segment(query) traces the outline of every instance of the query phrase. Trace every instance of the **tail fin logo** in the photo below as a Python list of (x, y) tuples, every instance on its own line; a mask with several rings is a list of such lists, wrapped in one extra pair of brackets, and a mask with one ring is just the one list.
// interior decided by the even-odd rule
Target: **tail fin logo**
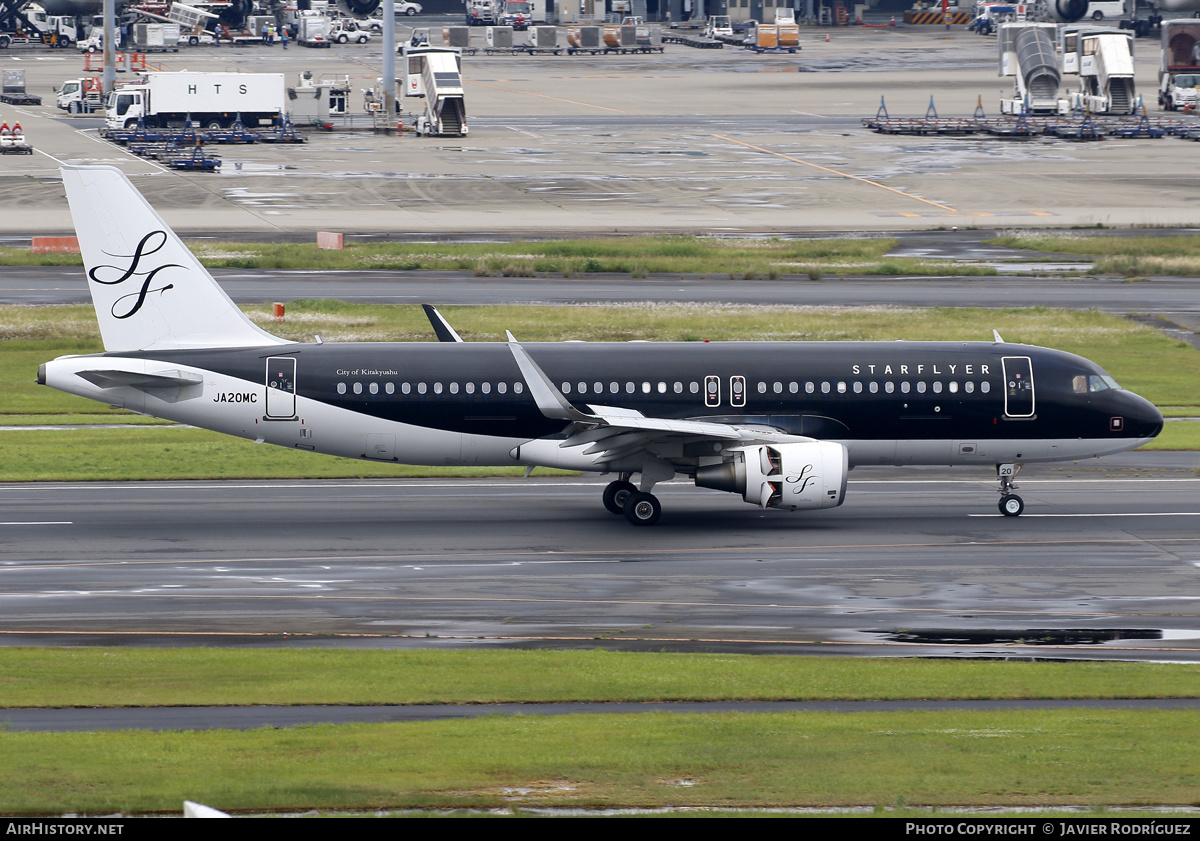
[[(141, 278), (142, 282), (139, 290), (120, 297), (114, 302), (110, 311), (115, 319), (125, 319), (131, 317), (141, 309), (149, 293), (162, 293), (175, 287), (169, 283), (152, 289), (155, 276), (166, 268), (186, 268), (182, 265), (166, 263), (145, 271), (138, 271), (144, 260), (162, 249), (168, 243), (168, 234), (162, 230), (156, 230), (145, 235), (137, 245), (132, 255), (112, 254), (106, 251), (104, 253), (119, 260), (130, 260), (129, 266), (123, 269), (118, 265), (98, 265), (88, 271), (88, 276), (92, 281), (104, 285), (119, 285), (133, 278)], [(109, 270), (122, 273), (113, 279), (103, 279), (99, 274), (102, 270)], [(118, 308), (125, 308), (125, 312), (118, 312)]]

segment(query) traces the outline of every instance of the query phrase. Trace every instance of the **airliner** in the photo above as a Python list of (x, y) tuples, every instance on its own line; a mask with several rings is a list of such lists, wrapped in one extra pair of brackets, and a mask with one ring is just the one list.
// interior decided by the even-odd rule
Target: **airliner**
[(433, 306), (426, 306), (435, 341), (412, 343), (298, 343), (272, 336), (247, 318), (120, 170), (103, 166), (65, 166), (62, 174), (105, 349), (104, 353), (60, 357), (39, 366), (38, 383), (131, 411), (280, 446), (370, 461), (426, 465), (542, 466), (613, 475), (601, 498), (605, 509), (640, 527), (658, 522), (662, 509), (653, 487), (681, 475), (765, 509), (812, 510), (836, 508), (845, 500), (848, 470), (857, 465), (961, 465), (996, 469), (1002, 514), (1015, 518), (1025, 509), (1014, 481), (1022, 464), (1096, 458), (1140, 446), (1159, 434), (1164, 420), (1153, 404), (1123, 388), (1096, 364), (1068, 352), (1001, 341), (923, 342), (725, 342), (523, 343), (509, 333), (506, 342), (465, 342)]

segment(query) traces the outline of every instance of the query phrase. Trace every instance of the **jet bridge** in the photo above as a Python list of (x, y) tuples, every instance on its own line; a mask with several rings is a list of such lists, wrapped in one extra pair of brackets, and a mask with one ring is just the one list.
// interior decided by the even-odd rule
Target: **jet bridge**
[(468, 132), (461, 72), (461, 48), (432, 46), (427, 43), (404, 46), (403, 54), (405, 73), (405, 96), (425, 98), (425, 112), (418, 116), (415, 129), (418, 135), (446, 136), (466, 136)]
[(1055, 47), (1057, 25), (1045, 23), (1007, 23), (998, 28), (999, 76), (1014, 77), (1014, 90), (1012, 96), (1001, 100), (1001, 111), (1005, 114), (1055, 114), (1065, 112), (1068, 108), (1066, 100), (1060, 100), (1058, 94), (1061, 78)]
[(1075, 26), (1063, 28), (1061, 36), (1063, 72), (1079, 76), (1079, 90), (1067, 92), (1070, 108), (1098, 114), (1128, 115), (1136, 112), (1138, 105), (1134, 81), (1134, 36), (1132, 32), (1104, 28)]

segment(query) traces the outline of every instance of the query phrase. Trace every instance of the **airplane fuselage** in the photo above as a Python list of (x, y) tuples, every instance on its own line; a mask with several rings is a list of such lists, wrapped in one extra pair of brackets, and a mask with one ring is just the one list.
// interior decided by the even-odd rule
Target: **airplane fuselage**
[[(1093, 363), (1069, 353), (1024, 345), (944, 342), (666, 343), (565, 343), (526, 344), (526, 349), (554, 384), (575, 407), (617, 406), (652, 417), (769, 428), (787, 435), (841, 442), (848, 448), (850, 464), (991, 464), (1075, 459), (1122, 451), (1154, 437), (1161, 429), (1161, 416), (1148, 401), (1118, 387)], [(538, 459), (521, 459), (536, 440), (560, 437), (568, 423), (542, 414), (507, 346), (502, 343), (286, 344), (267, 348), (163, 351), (62, 358), (43, 366), (42, 379), (52, 386), (140, 412), (280, 445), (345, 456), (415, 464), (507, 465), (534, 462), (585, 470), (621, 470), (620, 464), (598, 462), (578, 448), (546, 447)], [(187, 372), (198, 381), (173, 388), (97, 385), (75, 372), (109, 368), (140, 373)], [(682, 439), (665, 455), (684, 473), (722, 449), (718, 443)]]

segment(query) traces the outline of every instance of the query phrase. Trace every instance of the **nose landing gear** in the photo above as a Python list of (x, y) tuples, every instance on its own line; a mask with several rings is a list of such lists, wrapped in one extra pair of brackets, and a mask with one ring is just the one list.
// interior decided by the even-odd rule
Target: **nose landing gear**
[(1018, 487), (1014, 480), (1023, 465), (1017, 464), (1001, 464), (996, 466), (1000, 483), (999, 492), (1000, 496), (999, 509), (1004, 516), (1013, 517), (1019, 516), (1024, 511), (1024, 503), (1021, 497), (1012, 492)]

